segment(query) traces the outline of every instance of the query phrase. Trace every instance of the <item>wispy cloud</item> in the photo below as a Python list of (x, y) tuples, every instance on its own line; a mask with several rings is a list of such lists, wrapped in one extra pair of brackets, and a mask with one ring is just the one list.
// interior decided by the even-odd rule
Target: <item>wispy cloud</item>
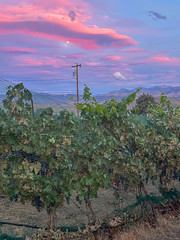
[(84, 54), (78, 53), (74, 54), (66, 54), (65, 58), (66, 57), (68, 59), (82, 59), (84, 56)]
[(96, 62), (86, 62), (85, 64), (86, 66), (90, 66), (95, 67), (96, 66), (100, 66), (100, 63)]
[(6, 34), (14, 32), (15, 33), (22, 33), (31, 35), (36, 36), (48, 38), (57, 39), (67, 42), (67, 39), (71, 43), (82, 48), (91, 50), (92, 49), (103, 48), (107, 47), (109, 48), (113, 48), (117, 47), (122, 48), (135, 45), (138, 43), (126, 35), (121, 35), (110, 29), (96, 28), (89, 27), (81, 23), (72, 23), (70, 24), (66, 22), (62, 21), (58, 23), (47, 22), (33, 21), (17, 21), (15, 22), (0, 22), (0, 34)]
[(131, 48), (129, 49), (121, 49), (118, 51), (123, 52), (128, 52), (126, 53), (130, 52), (129, 53), (137, 52), (141, 52), (146, 51), (144, 49), (140, 48)]
[(16, 60), (18, 66), (29, 67), (37, 67), (42, 66), (40, 67), (47, 66), (45, 67), (50, 66), (54, 68), (58, 68), (63, 66), (67, 66), (67, 63), (62, 59), (57, 59), (49, 57), (42, 58), (34, 57), (35, 58), (29, 57), (17, 57)]
[(69, 13), (69, 17), (70, 17), (72, 22), (75, 21), (76, 17), (76, 14), (74, 10), (71, 10)]
[(122, 57), (120, 56), (106, 56), (101, 58), (103, 59), (101, 60), (108, 61), (117, 61), (122, 60)]
[(171, 59), (169, 57), (165, 57), (155, 56), (156, 57), (152, 57), (151, 59), (158, 62), (171, 62)]
[[(0, 4), (0, 35), (4, 34), (17, 33), (21, 33), (30, 35), (38, 37), (50, 38), (72, 43), (76, 46), (84, 49), (111, 48), (122, 48), (137, 45), (137, 42), (130, 37), (129, 36), (120, 34), (110, 28), (103, 28), (96, 26), (84, 24), (84, 15), (85, 15), (79, 7), (86, 6), (90, 6), (82, 0), (78, 0), (75, 5), (71, 0), (62, 0), (61, 2), (56, 0), (48, 1), (36, 0), (38, 1), (29, 0), (29, 4), (25, 3), (17, 5), (8, 5)], [(89, 11), (88, 9), (83, 11)]]
[(155, 20), (159, 19), (164, 20), (168, 19), (167, 18), (167, 16), (166, 16), (154, 11), (149, 11), (149, 16), (150, 16)]
[(5, 47), (0, 47), (0, 52), (11, 54), (31, 54), (36, 52), (36, 50), (32, 49), (18, 47), (14, 47), (13, 45), (13, 47), (9, 46)]
[(148, 60), (152, 63), (154, 63), (162, 65), (173, 66), (180, 66), (180, 56), (179, 58), (175, 57), (159, 56), (156, 56), (152, 57)]

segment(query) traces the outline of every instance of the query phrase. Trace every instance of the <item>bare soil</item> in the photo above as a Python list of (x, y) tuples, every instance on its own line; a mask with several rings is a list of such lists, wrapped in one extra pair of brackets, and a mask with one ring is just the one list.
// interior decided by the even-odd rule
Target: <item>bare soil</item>
[[(18, 202), (12, 202), (6, 199), (0, 199), (0, 221), (4, 221), (14, 223), (26, 224), (36, 226), (43, 228), (47, 228), (48, 219), (48, 215), (44, 208), (42, 212), (38, 212), (37, 209), (27, 202), (23, 205)], [(121, 196), (124, 200), (116, 200), (113, 195), (114, 191), (111, 187), (111, 189), (102, 189), (99, 191), (98, 198), (92, 200), (93, 209), (98, 219), (102, 219), (108, 216), (114, 210), (118, 208), (123, 208), (128, 205), (136, 201), (135, 193), (131, 192), (127, 194), (123, 192)], [(86, 206), (84, 202), (81, 204), (75, 200), (75, 197), (72, 197), (70, 203), (70, 204), (65, 203), (64, 207), (57, 210), (57, 226), (80, 226), (88, 223), (88, 218)], [(2, 225), (0, 228), (1, 232), (13, 235), (19, 237), (24, 236), (22, 235), (30, 236), (36, 232), (37, 230), (24, 227), (18, 227), (14, 226)], [(88, 211), (88, 212), (91, 217), (89, 210)]]
[[(43, 228), (47, 228), (48, 216), (45, 209), (41, 212), (40, 212), (28, 202), (24, 205), (18, 202), (12, 202), (7, 199), (0, 199), (0, 221), (4, 221), (13, 223), (26, 224), (36, 226)], [(111, 189), (102, 189), (99, 191), (98, 198), (92, 200), (93, 209), (98, 219), (103, 219), (108, 217), (116, 209), (122, 209), (127, 206), (135, 202), (136, 198), (135, 192), (123, 193), (119, 194), (122, 200), (117, 200), (113, 195), (114, 191), (112, 187)], [(86, 207), (83, 201), (81, 205), (75, 200), (75, 196), (72, 196), (70, 204), (65, 203), (64, 207), (57, 210), (57, 226), (80, 226), (83, 224), (88, 224), (88, 216)], [(0, 233), (6, 233), (9, 235), (19, 237), (29, 236), (30, 237), (38, 231), (38, 230), (24, 227), (19, 227), (7, 225), (2, 225), (0, 228)], [(150, 184), (147, 189), (149, 193), (152, 192), (157, 195), (159, 194), (156, 186)], [(172, 225), (173, 227), (178, 224), (175, 220), (175, 225)], [(180, 185), (178, 182), (178, 190), (180, 189)], [(179, 239), (178, 237), (173, 239)], [(141, 240), (141, 238), (138, 239)]]

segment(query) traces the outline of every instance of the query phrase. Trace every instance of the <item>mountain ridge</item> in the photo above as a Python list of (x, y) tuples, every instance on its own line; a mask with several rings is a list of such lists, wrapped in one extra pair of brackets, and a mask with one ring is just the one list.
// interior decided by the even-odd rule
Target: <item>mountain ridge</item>
[[(173, 102), (174, 102), (174, 106), (180, 105), (180, 86), (157, 85), (148, 88), (146, 87), (141, 87), (132, 89), (128, 89), (124, 88), (106, 93), (102, 94), (94, 94), (93, 96), (96, 98), (97, 102), (103, 103), (105, 100), (109, 100), (113, 98), (115, 98), (119, 101), (123, 98), (134, 92), (138, 89), (141, 88), (140, 93), (137, 94), (137, 97), (144, 93), (147, 94), (147, 93), (152, 95), (156, 100), (156, 97), (158, 102), (162, 91), (164, 93), (165, 93), (172, 103)], [(68, 99), (70, 98), (68, 97), (74, 97), (75, 102), (76, 100), (76, 94), (70, 93), (59, 94), (39, 93), (32, 91), (33, 98), (36, 105), (54, 105), (52, 106), (58, 105), (65, 106), (69, 105), (69, 107), (73, 105), (73, 101)], [(2, 100), (5, 98), (6, 88), (9, 85), (15, 85), (15, 84), (7, 80), (3, 79), (0, 78), (0, 102), (2, 105)], [(79, 102), (83, 101), (83, 96), (81, 93), (79, 96)]]
[[(160, 86), (155, 86), (148, 88), (142, 88), (141, 87), (132, 89), (127, 89), (125, 88), (110, 92), (102, 94), (96, 94), (92, 95), (94, 96), (98, 99), (110, 97), (117, 97), (118, 95), (118, 99), (125, 97), (134, 92), (138, 89), (140, 88), (141, 88), (140, 93), (138, 94), (140, 95), (144, 93), (148, 93), (152, 95), (153, 96), (160, 96), (162, 91), (164, 93), (167, 95), (167, 96), (175, 98), (180, 99), (180, 86), (173, 87), (164, 85), (162, 87)], [(57, 99), (58, 98), (60, 98), (67, 99), (72, 96), (76, 96), (76, 94), (47, 94)], [(82, 96), (84, 95), (80, 94), (80, 98), (82, 98)]]
[[(180, 105), (180, 86), (174, 87), (164, 85), (162, 86), (154, 86), (150, 88), (143, 88), (139, 91), (141, 92), (137, 94), (137, 98), (138, 97), (143, 94), (143, 93), (152, 95), (158, 103), (160, 100), (160, 96), (162, 92), (167, 95), (168, 99), (169, 100), (170, 100), (173, 106), (176, 107)], [(96, 98), (97, 102), (103, 102), (110, 99), (115, 98), (119, 101), (123, 98), (134, 92), (139, 88), (130, 89), (126, 89), (124, 88), (119, 90), (110, 92), (105, 94), (102, 94), (92, 95)], [(74, 97), (74, 100), (76, 100), (76, 94), (50, 94), (48, 95), (57, 100), (60, 100), (66, 102), (71, 103), (73, 102), (67, 98), (72, 97)], [(80, 102), (83, 100), (83, 96), (81, 93), (79, 96), (79, 100)]]

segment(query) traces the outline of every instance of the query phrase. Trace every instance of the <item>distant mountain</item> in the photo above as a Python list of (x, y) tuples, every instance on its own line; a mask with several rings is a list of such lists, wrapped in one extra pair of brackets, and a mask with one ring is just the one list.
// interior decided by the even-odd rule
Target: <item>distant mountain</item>
[[(169, 97), (180, 99), (180, 86), (175, 87), (165, 86), (153, 86), (155, 87), (147, 88), (142, 88), (139, 95), (144, 94), (142, 93), (148, 94), (146, 93), (150, 94), (155, 97), (156, 96), (160, 96), (162, 92), (166, 94)], [(110, 93), (98, 95), (95, 97), (100, 100), (104, 99), (104, 97), (107, 99), (115, 98), (119, 100), (124, 97), (126, 97), (130, 94), (136, 91), (139, 88), (136, 88), (131, 90), (125, 89), (123, 89), (115, 91), (110, 92)]]
[[(71, 97), (75, 98), (74, 99), (75, 102), (76, 100), (76, 94), (56, 94), (40, 93), (32, 92), (33, 96), (34, 103), (36, 108), (44, 107), (49, 106), (54, 106), (52, 107), (58, 106), (57, 110), (61, 109), (65, 109), (63, 108), (69, 109), (73, 108), (74, 110), (73, 101), (68, 99)], [(160, 85), (162, 86), (155, 86), (148, 88), (142, 88), (138, 96), (144, 93), (146, 94), (150, 94), (155, 97), (156, 100), (159, 101), (159, 98), (162, 92), (166, 94), (171, 102), (172, 102), (173, 106), (177, 106), (180, 105), (180, 86), (173, 87), (164, 85)], [(95, 96), (97, 101), (100, 102), (104, 102), (105, 100), (109, 100), (113, 98), (116, 98), (119, 102), (123, 97), (127, 97), (130, 94), (136, 91), (138, 88), (133, 89), (129, 90), (124, 88), (119, 90), (110, 92), (106, 94), (102, 94), (94, 95)], [(6, 80), (0, 78), (0, 104), (2, 104), (2, 100), (5, 98), (6, 88), (9, 85), (16, 85)], [(83, 99), (83, 95), (79, 95), (79, 101), (81, 102)], [(135, 101), (133, 104), (135, 105)]]
[[(160, 102), (160, 96), (162, 92), (167, 95), (168, 99), (171, 103), (173, 107), (175, 107), (180, 106), (180, 86), (175, 87), (167, 86), (161, 85), (163, 86), (156, 86), (149, 88), (142, 88), (137, 96), (137, 97), (144, 93), (147, 94), (149, 94), (153, 96), (157, 102)], [(127, 97), (130, 94), (136, 91), (138, 88), (130, 90), (126, 89), (122, 89), (115, 91), (109, 92), (111, 93), (98, 95), (96, 97), (97, 101), (102, 102), (103, 102), (108, 99), (109, 100), (113, 98), (116, 98), (119, 102), (123, 97)], [(131, 108), (135, 106), (136, 104), (136, 99), (129, 107)]]
[[(147, 88), (142, 88), (139, 94), (138, 95), (145, 93), (151, 94), (152, 96), (157, 97), (161, 95), (161, 92), (165, 93), (168, 97), (179, 99), (180, 99), (180, 86), (175, 87), (165, 86), (153, 86), (155, 87)], [(102, 94), (94, 95), (96, 98), (98, 102), (104, 102), (105, 100), (109, 100), (113, 98), (117, 98), (115, 99), (120, 100), (124, 97), (126, 97), (130, 94), (136, 91), (139, 88), (137, 88), (130, 90), (126, 89), (122, 89), (115, 91), (110, 92), (106, 94)], [(70, 97), (74, 97), (74, 100), (76, 100), (76, 95), (74, 94), (60, 94), (55, 95), (49, 94), (53, 99), (60, 100), (66, 102), (73, 102), (68, 99)], [(79, 100), (82, 101), (82, 95), (79, 95)]]

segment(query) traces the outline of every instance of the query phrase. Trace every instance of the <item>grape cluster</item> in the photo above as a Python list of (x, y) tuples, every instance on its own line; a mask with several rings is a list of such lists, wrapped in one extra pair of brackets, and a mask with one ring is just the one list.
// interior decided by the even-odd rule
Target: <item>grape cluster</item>
[(35, 206), (38, 211), (41, 212), (45, 205), (44, 204), (41, 200), (40, 196), (35, 196), (33, 200), (32, 201), (32, 205)]

